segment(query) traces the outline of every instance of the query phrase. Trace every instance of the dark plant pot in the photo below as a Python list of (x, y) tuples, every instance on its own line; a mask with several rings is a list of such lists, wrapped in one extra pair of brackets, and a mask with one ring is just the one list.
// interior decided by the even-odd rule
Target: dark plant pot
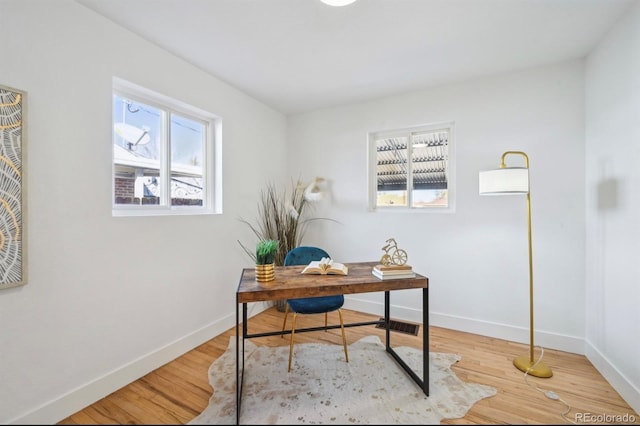
[(278, 312), (285, 312), (286, 308), (286, 301), (285, 299), (275, 300), (275, 306)]

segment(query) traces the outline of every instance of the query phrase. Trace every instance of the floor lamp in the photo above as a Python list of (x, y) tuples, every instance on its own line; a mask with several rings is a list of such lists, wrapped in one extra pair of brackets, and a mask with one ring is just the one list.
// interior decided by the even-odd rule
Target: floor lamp
[[(509, 195), (526, 194), (528, 223), (529, 280), (530, 322), (530, 348), (529, 355), (524, 355), (514, 359), (513, 364), (520, 370), (536, 377), (547, 378), (552, 376), (552, 370), (541, 361), (535, 362), (534, 357), (534, 319), (533, 288), (532, 239), (530, 193), (529, 176), (529, 160), (527, 155), (520, 151), (507, 151), (502, 154), (500, 168), (495, 170), (483, 171), (479, 173), (479, 195)], [(524, 157), (525, 167), (507, 167), (505, 160), (508, 155), (518, 155)]]

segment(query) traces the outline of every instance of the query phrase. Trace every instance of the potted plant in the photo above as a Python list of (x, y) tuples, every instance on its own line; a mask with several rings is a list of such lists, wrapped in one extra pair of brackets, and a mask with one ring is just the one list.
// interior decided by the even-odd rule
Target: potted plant
[(262, 265), (271, 264), (275, 263), (275, 258), (278, 251), (279, 241), (271, 239), (261, 240), (257, 243), (256, 250), (256, 265)]
[[(279, 241), (275, 259), (275, 266), (282, 266), (286, 255), (290, 250), (301, 245), (307, 227), (311, 222), (319, 220), (335, 220), (326, 218), (310, 217), (312, 212), (313, 204), (323, 199), (324, 178), (317, 177), (309, 183), (303, 183), (300, 179), (291, 181), (291, 189), (281, 189), (272, 183), (268, 183), (262, 191), (258, 204), (258, 217), (255, 224), (242, 218), (239, 219), (249, 226), (259, 241), (275, 240)], [(238, 242), (245, 252), (257, 263), (256, 253), (238, 240)], [(285, 300), (280, 300), (275, 303), (278, 311), (284, 312), (286, 305)]]
[(279, 240), (267, 239), (265, 240), (261, 240), (257, 243), (255, 255), (256, 269), (256, 280), (262, 282), (270, 281), (274, 279), (275, 275), (274, 270), (276, 254), (277, 254), (279, 246)]

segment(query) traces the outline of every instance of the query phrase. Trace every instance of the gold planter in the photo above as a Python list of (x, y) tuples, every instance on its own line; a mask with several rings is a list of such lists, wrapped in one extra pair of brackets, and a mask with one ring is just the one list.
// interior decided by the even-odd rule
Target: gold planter
[(276, 263), (272, 263), (270, 264), (266, 264), (256, 265), (255, 269), (256, 281), (261, 282), (266, 282), (274, 280), (275, 276), (275, 272), (274, 268)]

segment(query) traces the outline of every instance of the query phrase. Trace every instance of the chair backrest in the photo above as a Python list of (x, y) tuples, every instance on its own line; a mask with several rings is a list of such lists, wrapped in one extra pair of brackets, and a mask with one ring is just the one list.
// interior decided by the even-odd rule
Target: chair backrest
[(304, 265), (308, 264), (312, 261), (318, 261), (325, 257), (330, 257), (328, 253), (324, 250), (318, 247), (310, 246), (299, 246), (289, 251), (286, 255), (284, 261), (284, 266), (299, 265)]

